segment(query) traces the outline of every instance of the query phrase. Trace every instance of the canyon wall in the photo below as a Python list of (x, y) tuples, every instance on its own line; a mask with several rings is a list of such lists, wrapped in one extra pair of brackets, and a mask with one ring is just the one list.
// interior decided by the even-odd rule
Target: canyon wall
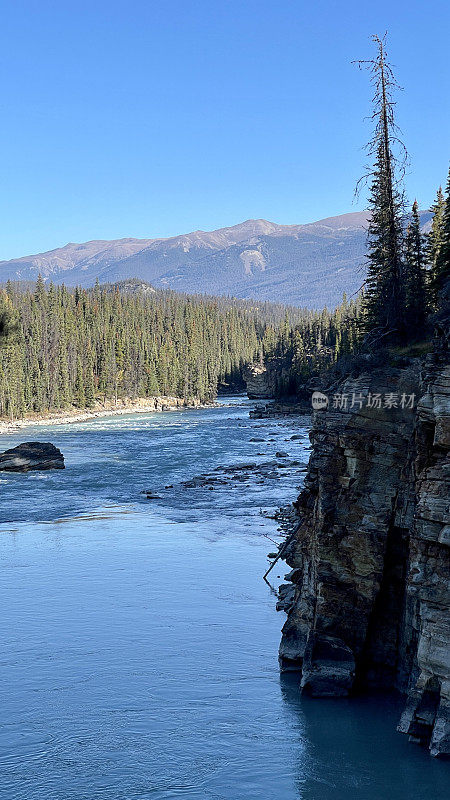
[[(291, 365), (287, 359), (280, 357), (268, 358), (265, 363), (255, 362), (248, 364), (243, 367), (242, 374), (243, 379), (246, 385), (247, 394), (250, 399), (273, 399), (278, 396), (285, 396), (289, 395), (289, 389), (291, 381)], [(308, 407), (310, 398), (308, 395)]]
[(276, 389), (276, 383), (273, 374), (267, 368), (266, 364), (256, 363), (252, 363), (243, 367), (243, 379), (246, 385), (246, 389), (249, 399), (270, 399), (274, 398)]
[(398, 689), (407, 695), (399, 730), (427, 746), (433, 755), (450, 754), (450, 630), (449, 615), (450, 379), (447, 342), (441, 341), (438, 349), (422, 360), (412, 359), (403, 366), (373, 369), (335, 385), (329, 392), (330, 408), (315, 413), (311, 435), (312, 453), (304, 487), (296, 503), (297, 519), (284, 556), (292, 570), (281, 588), (278, 607), (287, 612), (280, 648), (280, 669), (300, 672), (300, 689), (314, 696), (338, 696), (371, 689)]

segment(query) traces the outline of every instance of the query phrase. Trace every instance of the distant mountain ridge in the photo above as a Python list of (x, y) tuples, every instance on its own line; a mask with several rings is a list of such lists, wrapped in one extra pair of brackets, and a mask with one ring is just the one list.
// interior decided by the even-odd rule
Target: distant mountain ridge
[[(262, 219), (246, 221), (237, 225), (209, 232), (199, 231), (164, 239), (140, 239), (96, 240), (78, 244), (72, 243), (45, 253), (0, 262), (0, 283), (9, 280), (34, 281), (40, 272), (44, 279), (69, 286), (92, 286), (98, 277), (100, 283), (113, 283), (135, 277), (147, 281), (157, 288), (171, 288), (178, 291), (262, 299), (315, 308), (336, 306), (345, 290), (349, 296), (357, 292), (363, 282), (368, 211), (350, 213), (303, 225), (281, 225)], [(427, 224), (431, 215), (427, 211), (422, 216), (422, 224)]]

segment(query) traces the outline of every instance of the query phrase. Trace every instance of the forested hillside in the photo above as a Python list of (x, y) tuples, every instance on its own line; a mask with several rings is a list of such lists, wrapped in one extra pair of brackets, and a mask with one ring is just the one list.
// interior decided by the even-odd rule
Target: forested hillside
[(218, 380), (237, 380), (244, 363), (275, 353), (285, 355), (295, 342), (293, 356), (300, 369), (300, 362), (311, 365), (311, 356), (316, 350), (327, 358), (333, 356), (340, 333), (329, 333), (335, 317), (326, 311), (320, 313), (262, 303), (246, 303), (230, 299), (181, 295), (171, 291), (130, 291), (130, 287), (98, 286), (88, 290), (78, 289), (70, 291), (63, 286), (46, 286), (41, 278), (30, 289), (10, 282), (0, 293), (1, 345), (0, 352), (0, 415), (15, 418), (30, 412), (42, 412), (74, 406), (81, 408), (92, 406), (96, 400), (169, 395), (206, 401), (215, 397)]

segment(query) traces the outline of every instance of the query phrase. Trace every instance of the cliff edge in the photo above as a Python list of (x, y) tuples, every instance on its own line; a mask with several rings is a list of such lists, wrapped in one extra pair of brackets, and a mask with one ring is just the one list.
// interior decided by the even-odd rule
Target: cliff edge
[(423, 360), (412, 359), (403, 366), (373, 369), (341, 382), (329, 395), (329, 407), (314, 414), (311, 434), (312, 452), (304, 487), (295, 505), (297, 519), (284, 556), (292, 569), (280, 591), (279, 607), (287, 612), (280, 648), (281, 670), (301, 672), (300, 689), (314, 696), (337, 696), (370, 689), (397, 689), (406, 694), (405, 708), (398, 729), (428, 747), (432, 755), (450, 755), (450, 624), (449, 620), (450, 472), (450, 372), (447, 341), (441, 341), (438, 349)]

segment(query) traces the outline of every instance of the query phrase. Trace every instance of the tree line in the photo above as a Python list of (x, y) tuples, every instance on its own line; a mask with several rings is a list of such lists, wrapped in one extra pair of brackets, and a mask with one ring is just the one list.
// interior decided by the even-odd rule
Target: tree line
[(326, 372), (343, 357), (352, 357), (359, 349), (361, 316), (361, 297), (348, 301), (344, 293), (343, 302), (332, 312), (326, 308), (307, 319), (302, 320), (301, 324), (291, 325), (287, 313), (282, 324), (275, 328), (267, 326), (258, 355), (259, 361), (270, 365), (278, 376), (276, 390), (277, 397), (295, 396), (310, 379)]
[(207, 401), (215, 397), (219, 381), (235, 383), (240, 380), (243, 364), (285, 350), (291, 340), (297, 343), (298, 363), (301, 361), (299, 341), (304, 342), (305, 364), (312, 353), (322, 351), (330, 336), (328, 313), (258, 302), (178, 294), (172, 291), (139, 290), (139, 282), (128, 281), (125, 286), (96, 286), (91, 290), (46, 284), (40, 276), (35, 285), (26, 287), (10, 281), (0, 293), (0, 415), (15, 418), (30, 412), (41, 412), (72, 407), (86, 408), (98, 401), (163, 395)]

